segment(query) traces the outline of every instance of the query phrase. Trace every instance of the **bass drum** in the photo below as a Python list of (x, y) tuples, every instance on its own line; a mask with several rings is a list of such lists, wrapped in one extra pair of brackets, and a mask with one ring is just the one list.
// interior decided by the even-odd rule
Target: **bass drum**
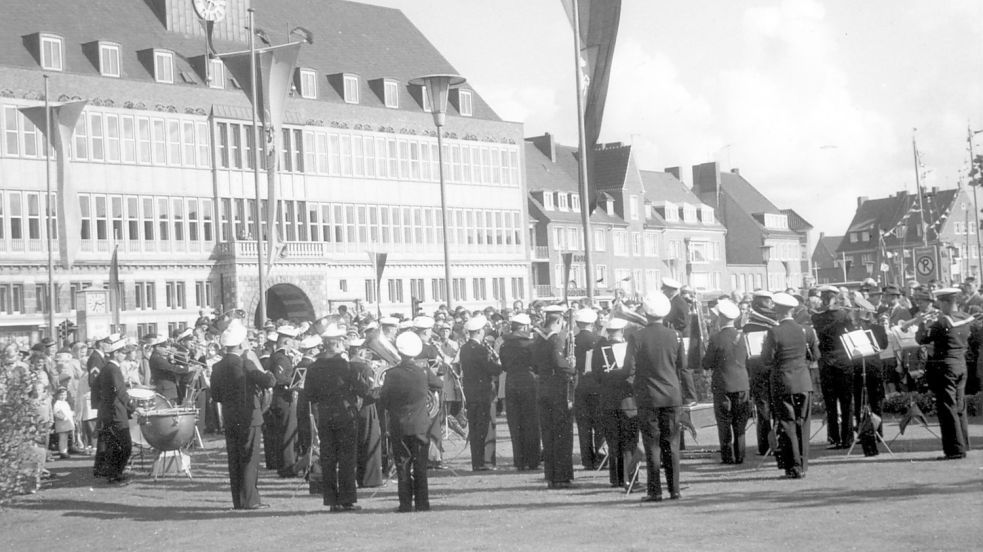
[[(128, 390), (128, 393), (137, 405), (137, 407), (147, 410), (153, 410), (168, 409), (173, 407), (170, 401), (163, 396), (150, 390), (139, 388)], [(149, 448), (152, 446), (145, 438), (141, 430), (139, 418), (135, 416), (128, 421), (128, 423), (132, 444), (145, 448)]]

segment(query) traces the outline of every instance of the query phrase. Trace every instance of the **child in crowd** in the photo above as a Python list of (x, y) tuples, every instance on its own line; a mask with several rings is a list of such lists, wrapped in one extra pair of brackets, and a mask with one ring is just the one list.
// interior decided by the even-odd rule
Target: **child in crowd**
[(54, 430), (57, 436), (59, 457), (63, 459), (69, 458), (68, 450), (69, 444), (75, 429), (74, 414), (68, 400), (68, 393), (66, 387), (60, 387), (56, 392), (53, 405)]

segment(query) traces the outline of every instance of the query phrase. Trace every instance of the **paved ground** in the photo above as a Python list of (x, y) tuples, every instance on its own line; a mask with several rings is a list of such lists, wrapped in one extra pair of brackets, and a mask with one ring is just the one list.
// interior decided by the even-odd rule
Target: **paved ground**
[[(395, 515), (395, 485), (360, 491), (359, 502), (366, 510), (350, 514), (330, 514), (300, 480), (282, 480), (263, 472), (260, 491), (273, 508), (256, 512), (231, 511), (222, 440), (206, 438), (206, 450), (193, 453), (194, 482), (172, 476), (155, 483), (142, 477), (126, 489), (111, 488), (91, 478), (90, 459), (58, 461), (51, 468), (59, 476), (37, 495), (22, 497), (0, 513), (0, 550), (308, 550), (652, 550), (665, 547), (696, 550), (980, 550), (983, 544), (983, 452), (974, 449), (966, 460), (938, 462), (939, 441), (917, 426), (893, 443), (896, 456), (885, 454), (867, 460), (857, 449), (851, 457), (824, 450), (824, 430), (813, 439), (813, 460), (806, 480), (782, 480), (771, 459), (757, 471), (758, 457), (741, 467), (719, 465), (719, 455), (692, 444), (682, 467), (683, 500), (642, 506), (637, 492), (628, 497), (607, 485), (607, 473), (578, 471), (574, 490), (547, 491), (540, 474), (504, 469), (472, 476), (466, 450), (448, 463), (455, 471), (430, 472), (433, 512)], [(511, 454), (504, 420), (499, 420), (499, 464), (508, 464)], [(970, 427), (976, 447), (983, 445), (983, 420), (975, 419)], [(704, 447), (715, 441), (715, 432), (707, 427), (699, 435)], [(448, 442), (448, 457), (464, 449), (463, 441)], [(898, 430), (892, 422), (885, 429), (889, 440)]]

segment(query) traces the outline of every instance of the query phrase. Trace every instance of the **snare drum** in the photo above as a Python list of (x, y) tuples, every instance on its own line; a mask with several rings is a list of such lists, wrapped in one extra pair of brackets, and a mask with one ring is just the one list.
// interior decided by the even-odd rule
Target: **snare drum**
[(156, 394), (154, 390), (150, 388), (132, 388), (127, 390), (127, 394), (134, 403), (136, 408), (149, 409), (156, 407), (154, 401)]

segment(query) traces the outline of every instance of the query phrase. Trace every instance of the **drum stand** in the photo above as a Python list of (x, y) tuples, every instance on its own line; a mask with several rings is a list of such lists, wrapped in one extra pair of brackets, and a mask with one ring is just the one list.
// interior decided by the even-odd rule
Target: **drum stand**
[[(866, 380), (867, 382), (866, 359), (861, 357), (862, 369), (862, 386), (861, 401), (858, 406), (861, 422), (866, 408), (867, 414), (873, 414), (870, 409), (869, 398), (867, 391)], [(875, 439), (881, 443), (892, 457), (895, 456), (893, 452), (885, 441), (878, 428), (874, 428)], [(859, 439), (860, 424), (858, 424), (857, 430), (854, 434), (854, 438), (845, 456), (846, 457), (850, 456)], [(880, 426), (883, 427), (883, 419)]]

